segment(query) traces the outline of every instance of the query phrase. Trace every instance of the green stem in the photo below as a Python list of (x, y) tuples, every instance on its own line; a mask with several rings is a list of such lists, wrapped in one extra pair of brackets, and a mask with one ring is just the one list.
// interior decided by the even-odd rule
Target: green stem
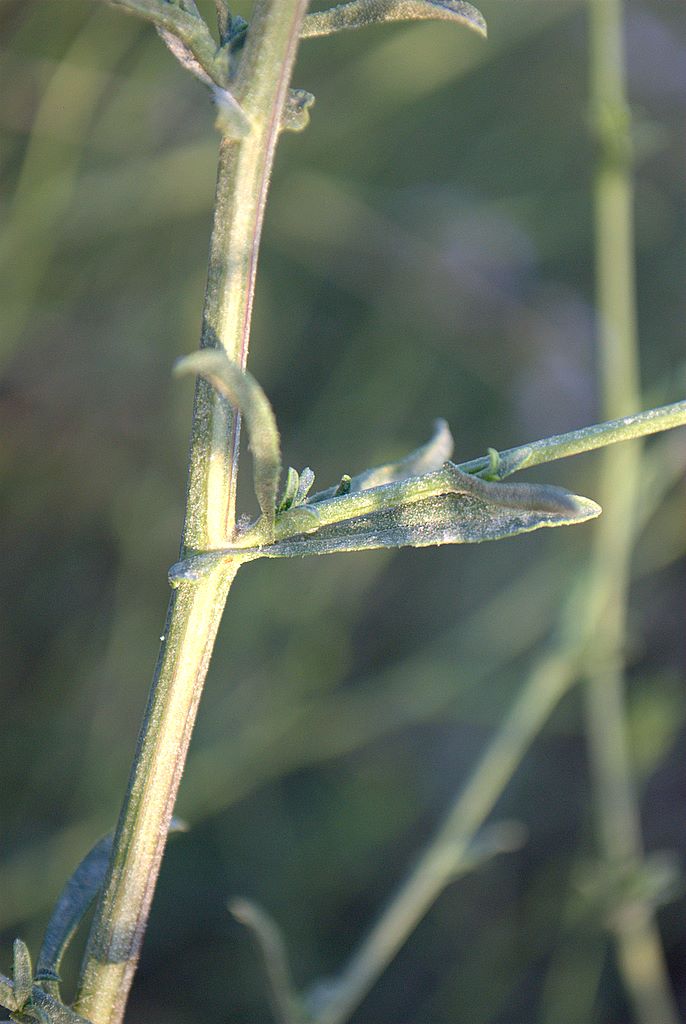
[(576, 677), (576, 664), (566, 647), (542, 656), (508, 716), (413, 870), (362, 942), (337, 980), (332, 992), (323, 1007), (315, 1010), (315, 1024), (341, 1024), (348, 1019), (444, 889), (459, 875), (465, 862), (469, 863), (469, 847), (516, 769), (529, 746)]
[[(82, 967), (76, 1003), (79, 1012), (95, 1024), (118, 1024), (122, 1018), (138, 957), (192, 728), (221, 615), (238, 564), (228, 559), (196, 584), (181, 585), (171, 597), (163, 640), (117, 832), (108, 876), (95, 914)], [(306, 0), (258, 0), (236, 83), (236, 94), (251, 123), (252, 132), (238, 142), (222, 139), (201, 345), (223, 346), (230, 358), (246, 365), (258, 249), (272, 162)], [(193, 420), (186, 513), (182, 550), (183, 554), (215, 544), (234, 528), (239, 422), (216, 392), (201, 381), (197, 385)], [(131, 9), (159, 6), (137, 0), (128, 4)]]
[[(596, 610), (586, 661), (586, 721), (600, 845), (619, 892), (641, 868), (643, 853), (639, 807), (633, 779), (628, 735), (624, 657), (633, 537), (642, 463), (642, 446), (635, 444), (605, 455), (601, 468), (601, 499), (605, 510), (595, 534), (595, 550), (587, 597)], [(599, 150), (594, 189), (596, 248), (596, 284), (599, 321), (599, 361), (604, 413), (617, 417), (641, 406), (634, 267), (633, 198), (631, 163), (630, 112), (626, 98), (622, 0), (589, 0), (589, 28), (591, 112)], [(642, 1024), (676, 1024), (678, 1018), (669, 983), (662, 947), (652, 907), (643, 897), (635, 896), (623, 900), (612, 917), (619, 967), (638, 1021)]]
[[(601, 448), (620, 442), (644, 437), (666, 430), (686, 425), (686, 401), (680, 401), (669, 405), (612, 420), (533, 442), (500, 452), (500, 476), (505, 477), (517, 471)], [(489, 469), (489, 458), (481, 457), (459, 465), (462, 470), (475, 473)], [(617, 457), (613, 454), (608, 457), (613, 461)]]

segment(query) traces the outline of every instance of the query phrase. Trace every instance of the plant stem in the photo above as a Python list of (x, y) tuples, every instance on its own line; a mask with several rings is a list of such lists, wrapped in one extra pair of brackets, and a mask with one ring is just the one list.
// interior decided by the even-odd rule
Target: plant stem
[[(641, 445), (633, 444), (603, 458), (600, 473), (604, 514), (598, 525), (588, 598), (597, 611), (586, 660), (586, 720), (600, 845), (618, 893), (639, 872), (643, 858), (640, 813), (632, 776), (627, 721), (624, 649), (634, 527), (642, 461)], [(594, 189), (596, 245), (596, 285), (599, 320), (599, 364), (604, 413), (608, 416), (621, 416), (641, 406), (634, 269), (633, 194), (631, 167), (630, 112), (626, 98), (622, 0), (589, 0), (589, 28), (591, 112), (599, 150)], [(653, 908), (644, 897), (621, 898), (612, 919), (619, 967), (638, 1021), (642, 1024), (674, 1024), (678, 1021)]]
[[(556, 435), (500, 452), (500, 476), (505, 477), (523, 469), (584, 453), (624, 441), (633, 440), (666, 430), (686, 425), (686, 401), (680, 401), (672, 404), (586, 427), (560, 435)], [(474, 473), (489, 469), (488, 457), (481, 457), (458, 465), (462, 470)], [(615, 461), (616, 455), (608, 455), (609, 460)]]
[[(171, 596), (163, 640), (115, 839), (109, 873), (94, 918), (82, 967), (76, 1006), (94, 1024), (117, 1024), (121, 1021), (138, 958), (170, 820), (198, 704), (223, 608), (238, 565), (228, 560), (196, 584), (182, 584)], [(258, 249), (266, 197), (283, 107), (307, 0), (258, 0), (236, 83), (236, 94), (253, 127), (246, 139), (221, 141), (215, 208), (201, 344), (222, 346), (232, 360), (246, 365)], [(239, 421), (213, 389), (200, 380), (196, 388), (182, 554), (209, 546), (230, 534), (234, 525), (239, 435)]]
[(490, 744), (435, 835), (431, 839), (417, 864), (353, 955), (338, 979), (323, 1007), (315, 1011), (315, 1024), (341, 1024), (348, 1019), (444, 889), (460, 874), (462, 865), (469, 860), (469, 847), (534, 739), (560, 700), (576, 679), (576, 663), (566, 646), (542, 656), (499, 731)]

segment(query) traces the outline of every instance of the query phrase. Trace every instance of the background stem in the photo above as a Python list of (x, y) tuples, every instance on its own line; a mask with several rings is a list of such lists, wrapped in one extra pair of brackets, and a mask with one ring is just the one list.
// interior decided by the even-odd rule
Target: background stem
[[(643, 1024), (671, 1024), (678, 1021), (652, 907), (641, 897), (622, 899), (622, 889), (640, 868), (643, 855), (639, 808), (634, 786), (628, 738), (624, 654), (633, 529), (641, 472), (642, 446), (637, 442), (603, 455), (600, 471), (601, 502), (605, 511), (596, 527), (594, 556), (587, 600), (596, 608), (596, 621), (588, 649), (586, 700), (587, 732), (595, 795), (598, 837), (611, 879), (612, 892), (619, 893), (619, 905), (612, 917), (619, 967), (637, 1018)], [(598, 146), (594, 194), (596, 243), (596, 282), (599, 325), (599, 364), (603, 411), (608, 418), (625, 415), (641, 407), (635, 292), (630, 117), (626, 94), (621, 0), (589, 0), (589, 24), (591, 113)]]
[[(196, 585), (183, 585), (172, 595), (162, 645), (115, 840), (108, 877), (95, 914), (84, 959), (76, 1005), (80, 1013), (96, 1024), (116, 1024), (121, 1020), (135, 970), (192, 728), (222, 611), (237, 566), (228, 563)], [(261, 0), (256, 6), (237, 86), (238, 97), (252, 123), (252, 132), (242, 141), (222, 140), (201, 344), (224, 347), (230, 359), (246, 365), (257, 256), (267, 191), (285, 98), (307, 0)], [(193, 419), (186, 512), (182, 552), (205, 547), (226, 536), (233, 527), (240, 423), (217, 393), (201, 381), (197, 385)]]

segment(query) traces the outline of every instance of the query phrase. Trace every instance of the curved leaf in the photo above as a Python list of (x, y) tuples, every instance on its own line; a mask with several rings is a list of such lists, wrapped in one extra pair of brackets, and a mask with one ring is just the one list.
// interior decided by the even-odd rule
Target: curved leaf
[[(37, 982), (42, 982), (47, 992), (58, 1000), (59, 970), (62, 958), (81, 921), (100, 891), (109, 865), (114, 833), (110, 832), (101, 838), (84, 857), (62, 889), (47, 926), (37, 963), (35, 977)], [(174, 817), (170, 825), (170, 832), (181, 831), (186, 827)]]
[(480, 12), (470, 4), (459, 0), (352, 0), (320, 12), (313, 12), (305, 17), (301, 33), (303, 38), (329, 35), (338, 31), (363, 27), (371, 24), (403, 20), (423, 20), (430, 19), (447, 20), (460, 23), (484, 36), (487, 34), (486, 22)]
[(454, 440), (446, 420), (440, 418), (435, 420), (433, 434), (426, 443), (399, 460), (366, 470), (352, 478), (344, 476), (345, 487), (343, 491), (340, 484), (317, 493), (309, 499), (311, 504), (317, 503), (343, 493), (353, 493), (418, 476), (440, 469), (452, 456), (454, 448)]
[(446, 420), (438, 418), (434, 423), (434, 430), (431, 437), (426, 443), (398, 461), (368, 470), (351, 479), (349, 492), (359, 491), (425, 474), (441, 468), (452, 456), (454, 448), (454, 440)]
[(267, 529), (273, 534), (281, 469), (280, 437), (273, 410), (266, 395), (254, 377), (229, 360), (225, 353), (217, 349), (204, 349), (178, 360), (173, 371), (178, 375), (196, 374), (208, 380), (245, 418), (253, 460), (254, 489)]

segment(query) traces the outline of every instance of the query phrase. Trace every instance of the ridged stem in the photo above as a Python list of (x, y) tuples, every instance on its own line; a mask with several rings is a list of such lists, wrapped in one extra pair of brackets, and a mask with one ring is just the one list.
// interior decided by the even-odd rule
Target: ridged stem
[[(624, 652), (627, 635), (627, 613), (633, 538), (642, 462), (642, 446), (636, 442), (604, 455), (600, 466), (603, 514), (596, 527), (594, 556), (588, 599), (596, 604), (596, 621), (588, 649), (586, 700), (587, 731), (596, 807), (598, 837), (619, 903), (612, 918), (619, 968), (639, 1024), (675, 1024), (678, 1020), (653, 909), (644, 897), (623, 897), (644, 861), (639, 808), (633, 777), (628, 736)], [(596, 286), (599, 327), (599, 362), (603, 412), (608, 417), (624, 416), (641, 407), (634, 266), (631, 118), (627, 100), (621, 0), (589, 0), (590, 85), (592, 122), (598, 147), (594, 192), (596, 248)]]
[[(197, 708), (225, 601), (237, 567), (228, 561), (197, 583), (181, 585), (172, 595), (157, 666), (115, 838), (113, 855), (103, 893), (97, 906), (82, 967), (75, 1009), (95, 1024), (120, 1024), (135, 970)], [(201, 344), (224, 347), (231, 360), (246, 365), (258, 248), (272, 163), (306, 0), (258, 0), (233, 91), (251, 123), (251, 132), (239, 141), (222, 139)], [(202, 381), (196, 389), (182, 555), (225, 541), (233, 529), (240, 424), (225, 402)]]

